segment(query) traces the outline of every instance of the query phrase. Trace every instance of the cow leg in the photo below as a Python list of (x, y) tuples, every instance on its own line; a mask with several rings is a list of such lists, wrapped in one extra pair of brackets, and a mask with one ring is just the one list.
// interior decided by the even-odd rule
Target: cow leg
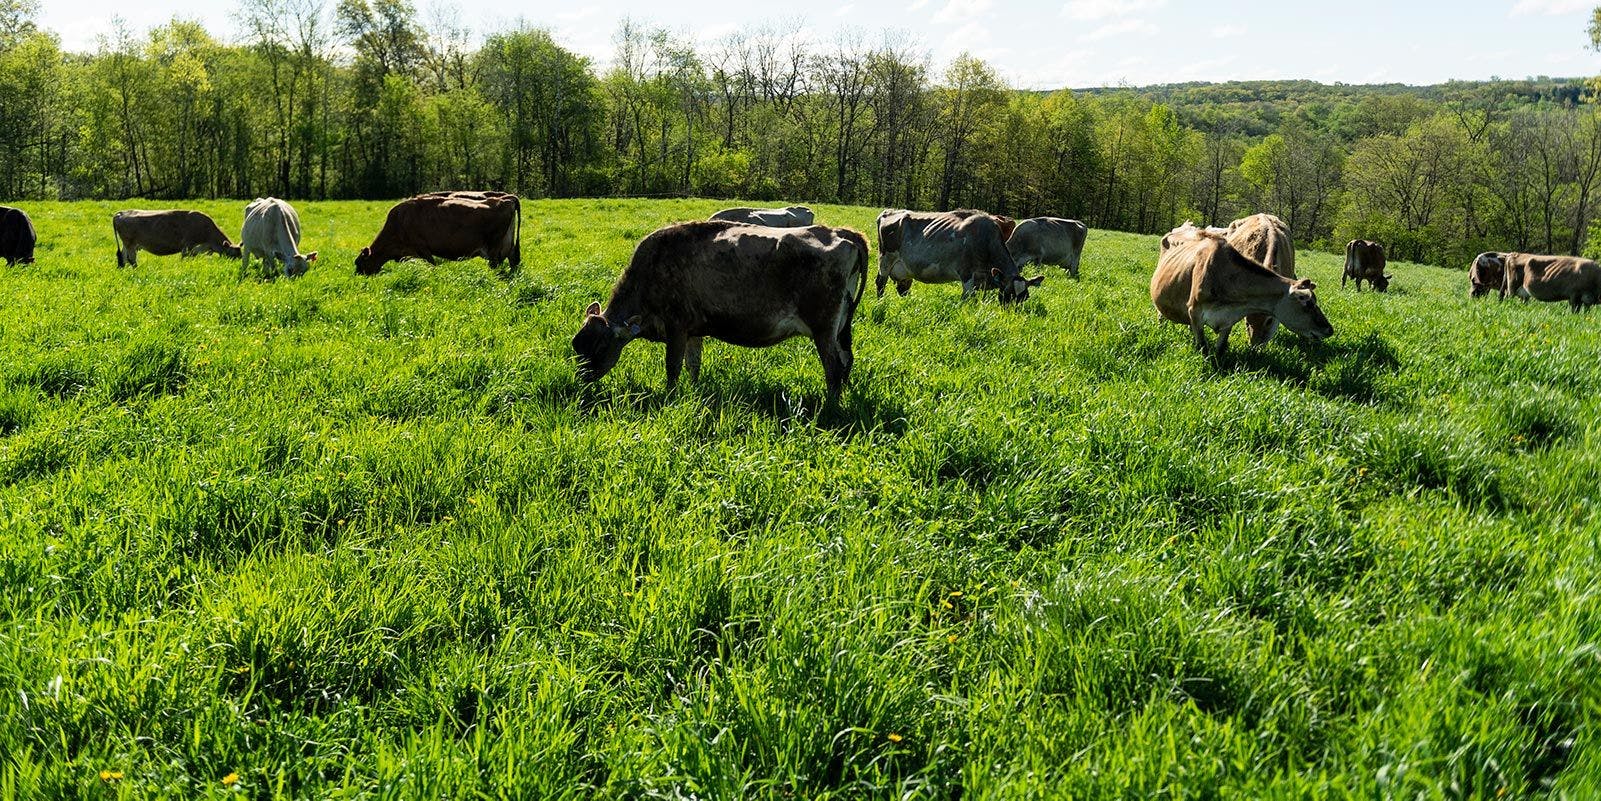
[(1198, 351), (1204, 354), (1209, 354), (1211, 349), (1210, 344), (1205, 333), (1205, 328), (1199, 321), (1199, 315), (1197, 310), (1192, 307), (1190, 310), (1190, 325), (1195, 345)]
[(814, 338), (814, 343), (823, 366), (827, 388), (827, 399), (831, 401), (838, 399), (849, 370), (841, 353), (840, 343), (835, 335), (824, 334)]
[(250, 251), (246, 248), (241, 248), (241, 262), (238, 275), (238, 280), (243, 280), (249, 274), (250, 260)]
[(888, 269), (884, 262), (884, 260), (881, 256), (880, 268), (875, 279), (876, 297), (882, 299), (884, 295), (885, 289), (890, 277)]
[(690, 380), (697, 383), (700, 377), (704, 337), (692, 337), (688, 339), (685, 354), (685, 362)]
[(666, 339), (666, 387), (669, 391), (676, 387), (682, 368), (688, 344), (689, 337), (681, 331), (670, 331)]
[(119, 269), (127, 266), (127, 261), (122, 246), (119, 244), (117, 251), (117, 264)]
[(1229, 324), (1218, 330), (1218, 337), (1215, 349), (1213, 355), (1215, 359), (1220, 360), (1225, 356), (1229, 349), (1230, 340), (1233, 324)]

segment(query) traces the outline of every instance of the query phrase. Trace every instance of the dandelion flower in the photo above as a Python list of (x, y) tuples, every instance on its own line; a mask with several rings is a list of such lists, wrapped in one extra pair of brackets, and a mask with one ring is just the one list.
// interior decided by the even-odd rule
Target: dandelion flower
[(101, 770), (99, 773), (100, 780), (104, 782), (114, 782), (123, 779), (124, 775), (122, 771), (112, 770)]
[(232, 786), (236, 785), (240, 782), (240, 778), (237, 772), (231, 772), (222, 778), (221, 783), (225, 786)]
[(893, 743), (897, 743), (901, 742), (904, 738), (900, 734), (891, 732), (887, 735), (887, 739)]

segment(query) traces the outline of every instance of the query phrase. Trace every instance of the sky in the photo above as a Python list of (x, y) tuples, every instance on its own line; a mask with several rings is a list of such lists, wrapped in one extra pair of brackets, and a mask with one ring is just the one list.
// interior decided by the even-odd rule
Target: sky
[[(988, 61), (1013, 87), (1034, 89), (1073, 88), (1200, 81), (1310, 79), (1323, 82), (1432, 84), (1453, 80), (1601, 75), (1601, 55), (1587, 49), (1586, 25), (1597, 0), (1349, 0), (1339, 2), (1203, 0), (900, 0), (799, 4), (739, 3), (726, 0), (655, 0), (649, 3), (591, 0), (556, 2), (414, 0), (425, 22), (438, 10), (467, 24), (481, 35), (523, 23), (550, 30), (559, 43), (605, 66), (611, 60), (613, 34), (624, 17), (709, 43), (730, 33), (767, 24), (795, 23), (805, 36), (824, 42), (855, 35), (870, 45), (892, 30), (910, 34), (939, 69), (964, 51)], [(165, 0), (140, 4), (118, 0), (42, 0), (41, 22), (71, 51), (93, 51), (118, 14), (137, 32), (177, 17), (200, 20), (219, 39), (235, 40), (237, 0)], [(785, 8), (809, 9), (803, 16)]]

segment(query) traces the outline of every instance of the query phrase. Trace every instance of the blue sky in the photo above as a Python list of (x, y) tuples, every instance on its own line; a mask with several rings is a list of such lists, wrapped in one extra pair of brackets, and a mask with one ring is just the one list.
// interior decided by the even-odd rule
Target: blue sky
[[(805, 36), (827, 42), (849, 30), (873, 43), (886, 29), (910, 32), (939, 67), (964, 50), (990, 61), (1012, 85), (1028, 88), (1079, 87), (1185, 81), (1300, 78), (1349, 83), (1396, 82), (1423, 84), (1455, 79), (1518, 78), (1535, 75), (1574, 76), (1601, 74), (1601, 55), (1585, 49), (1588, 12), (1601, 0), (1466, 0), (1459, 2), (1376, 0), (1249, 2), (1242, 0), (903, 0), (800, 4), (692, 0), (547, 2), (414, 0), (425, 20), (437, 8), (485, 33), (523, 21), (551, 30), (558, 41), (604, 65), (610, 58), (612, 33), (625, 15), (707, 41), (743, 27), (788, 20), (800, 22)], [(237, 35), (230, 0), (170, 0), (134, 4), (123, 0), (44, 0), (42, 20), (72, 50), (93, 50), (117, 13), (139, 31), (177, 16), (197, 18), (225, 40)], [(781, 9), (812, 9), (804, 18)]]

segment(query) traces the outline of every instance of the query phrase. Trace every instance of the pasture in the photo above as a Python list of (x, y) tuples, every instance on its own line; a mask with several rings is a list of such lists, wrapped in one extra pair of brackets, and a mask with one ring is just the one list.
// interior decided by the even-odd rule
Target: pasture
[[(1550, 305), (1469, 301), (1464, 272), (1396, 263), (1391, 294), (1341, 292), (1337, 255), (1300, 254), (1337, 335), (1314, 346), (1289, 333), (1213, 366), (1193, 351), (1188, 330), (1159, 320), (1146, 294), (1158, 238), (1091, 231), (1079, 282), (1057, 269), (1020, 309), (960, 300), (954, 285), (862, 302), (853, 381), (838, 409), (822, 409), (823, 373), (806, 339), (759, 352), (708, 341), (703, 380), (663, 392), (662, 346), (638, 341), (600, 384), (577, 382), (569, 342), (589, 301), (602, 300), (639, 238), (667, 221), (701, 217), (730, 203), (710, 201), (525, 201), (522, 272), (499, 277), (483, 262), (401, 264), (364, 280), (351, 263), (381, 224), (388, 203), (296, 203), (318, 264), (297, 281), (238, 280), (232, 261), (142, 256), (139, 268), (117, 270), (109, 216), (124, 203), (26, 204), (40, 232), (38, 265), (0, 270), (0, 796), (732, 798), (1347, 797), (1464, 798), (1601, 796), (1601, 318)], [(869, 231), (877, 209), (821, 207), (818, 221)], [(237, 237), (244, 201), (193, 203)]]

